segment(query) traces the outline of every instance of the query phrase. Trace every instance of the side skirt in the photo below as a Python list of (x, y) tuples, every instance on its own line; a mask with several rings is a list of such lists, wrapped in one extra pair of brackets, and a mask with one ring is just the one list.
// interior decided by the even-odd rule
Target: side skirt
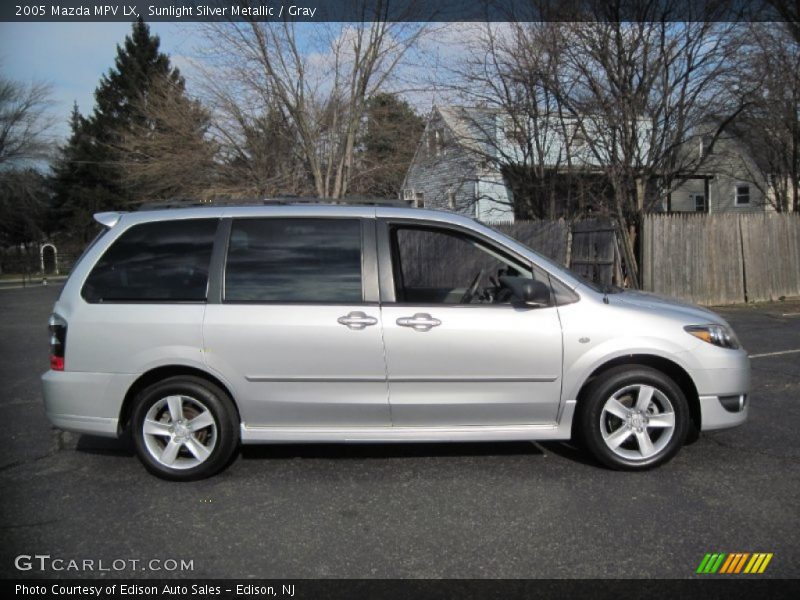
[(434, 442), (507, 441), (570, 440), (572, 424), (576, 403), (574, 399), (565, 402), (558, 422), (553, 424), (485, 426), (421, 427), (355, 427), (347, 428), (315, 427), (250, 427), (245, 424), (241, 424), (241, 440), (243, 444), (262, 443), (335, 443)]

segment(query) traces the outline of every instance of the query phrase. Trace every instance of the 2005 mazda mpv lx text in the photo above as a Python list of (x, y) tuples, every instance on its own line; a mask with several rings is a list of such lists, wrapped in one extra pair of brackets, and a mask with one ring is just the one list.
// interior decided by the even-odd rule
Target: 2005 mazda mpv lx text
[(155, 475), (178, 481), (206, 477), (226, 467), (241, 443), (577, 440), (605, 466), (639, 471), (665, 462), (676, 454), (691, 431), (736, 427), (747, 419), (750, 361), (727, 323), (713, 312), (648, 294), (596, 287), (519, 243), (471, 219), (445, 212), (385, 206), (279, 205), (187, 208), (95, 215), (105, 229), (74, 267), (50, 318), (51, 369), (43, 376), (46, 411), (53, 424), (65, 430), (112, 437), (129, 430), (142, 463)]

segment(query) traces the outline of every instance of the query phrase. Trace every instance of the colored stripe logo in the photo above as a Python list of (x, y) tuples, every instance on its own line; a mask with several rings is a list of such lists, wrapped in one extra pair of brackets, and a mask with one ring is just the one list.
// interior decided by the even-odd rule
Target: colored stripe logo
[(759, 574), (764, 573), (773, 556), (773, 553), (706, 553), (695, 573), (702, 574)]

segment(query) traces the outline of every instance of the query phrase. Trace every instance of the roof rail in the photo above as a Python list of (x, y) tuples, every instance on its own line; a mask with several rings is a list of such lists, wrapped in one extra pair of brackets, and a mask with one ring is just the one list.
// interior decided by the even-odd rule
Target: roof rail
[(350, 196), (339, 198), (326, 198), (312, 197), (290, 196), (282, 196), (274, 198), (266, 198), (262, 200), (263, 204), (320, 204), (343, 205), (350, 205), (391, 206), (409, 206), (410, 202), (397, 199), (362, 196)]
[(166, 209), (199, 207), (206, 206), (211, 206), (215, 204), (189, 200), (166, 200), (164, 201), (143, 202), (136, 206), (136, 211), (142, 211)]
[(303, 205), (310, 204), (333, 205), (380, 206), (395, 206), (406, 207), (410, 206), (410, 202), (396, 199), (359, 196), (353, 196), (341, 198), (328, 198), (288, 196), (265, 198), (251, 198), (232, 200), (217, 200), (205, 201), (176, 199), (141, 203), (136, 210), (153, 210), (183, 208), (192, 208), (208, 206), (246, 206), (269, 205)]

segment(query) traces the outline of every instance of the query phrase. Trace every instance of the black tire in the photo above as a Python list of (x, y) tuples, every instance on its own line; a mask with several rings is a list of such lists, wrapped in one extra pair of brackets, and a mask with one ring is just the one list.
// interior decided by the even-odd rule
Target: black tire
[[(623, 366), (608, 370), (593, 381), (579, 403), (576, 427), (578, 441), (599, 461), (612, 469), (633, 471), (650, 469), (673, 459), (684, 443), (690, 426), (690, 415), (687, 401), (680, 387), (670, 378), (658, 370), (644, 366)], [(641, 393), (643, 406), (651, 398), (644, 411), (637, 404)], [(623, 408), (629, 409), (624, 417), (618, 415)], [(611, 403), (612, 396), (621, 406)], [(671, 430), (666, 424), (674, 420)]]
[[(131, 432), (138, 457), (149, 472), (163, 479), (174, 481), (191, 481), (210, 477), (225, 468), (230, 462), (239, 445), (239, 420), (231, 398), (219, 387), (199, 377), (187, 376), (174, 376), (149, 386), (136, 397), (131, 422)], [(182, 418), (173, 423), (173, 408), (179, 406)], [(202, 415), (204, 420), (195, 423), (196, 431), (191, 431), (191, 420)], [(145, 434), (145, 421), (149, 415), (149, 434)]]

